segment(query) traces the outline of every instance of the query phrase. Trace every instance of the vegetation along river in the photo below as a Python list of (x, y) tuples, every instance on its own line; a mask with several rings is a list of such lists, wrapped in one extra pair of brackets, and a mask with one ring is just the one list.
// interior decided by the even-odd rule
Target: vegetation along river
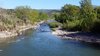
[(16, 39), (12, 39), (3, 43), (0, 43), (0, 56), (100, 56), (100, 50), (99, 46), (94, 45), (96, 46), (90, 44), (79, 42), (80, 41), (65, 40), (60, 39), (53, 35), (51, 33), (50, 29), (48, 25), (42, 25), (36, 30), (30, 30), (26, 31), (26, 33), (20, 36), (16, 36), (18, 37)]

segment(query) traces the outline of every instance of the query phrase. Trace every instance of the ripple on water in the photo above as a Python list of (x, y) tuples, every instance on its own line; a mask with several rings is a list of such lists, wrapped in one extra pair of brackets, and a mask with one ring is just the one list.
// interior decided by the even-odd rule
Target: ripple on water
[(1, 53), (3, 50), (0, 50)]

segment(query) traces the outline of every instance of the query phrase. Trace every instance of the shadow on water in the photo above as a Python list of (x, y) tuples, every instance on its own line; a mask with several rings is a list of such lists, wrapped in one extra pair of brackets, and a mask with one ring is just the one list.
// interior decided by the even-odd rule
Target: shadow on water
[(75, 33), (67, 34), (66, 36), (70, 37), (74, 37), (79, 36), (81, 37), (86, 36), (83, 38), (89, 37), (96, 38), (100, 38), (100, 35), (98, 34), (87, 32), (79, 32)]
[(93, 43), (81, 42), (81, 44), (94, 49), (99, 50), (100, 50), (100, 43)]
[(21, 36), (28, 37), (32, 36), (32, 32), (33, 34), (35, 30), (33, 29), (29, 29), (27, 30), (22, 32), (22, 34), (18, 36)]

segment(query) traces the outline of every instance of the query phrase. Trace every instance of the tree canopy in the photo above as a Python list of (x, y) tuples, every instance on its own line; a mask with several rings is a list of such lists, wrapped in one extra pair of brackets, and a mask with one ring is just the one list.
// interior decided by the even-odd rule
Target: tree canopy
[(99, 18), (100, 20), (100, 7), (93, 7), (92, 2), (91, 4), (91, 0), (81, 0), (80, 2), (80, 6), (73, 5), (69, 4), (64, 5), (61, 10), (60, 13), (55, 15), (55, 20), (57, 20), (57, 21), (62, 23), (63, 24), (63, 28), (69, 30), (73, 30), (78, 31), (76, 30), (80, 31), (83, 31), (90, 32), (92, 28), (92, 31), (94, 27), (95, 28), (96, 23), (94, 22), (100, 21)]

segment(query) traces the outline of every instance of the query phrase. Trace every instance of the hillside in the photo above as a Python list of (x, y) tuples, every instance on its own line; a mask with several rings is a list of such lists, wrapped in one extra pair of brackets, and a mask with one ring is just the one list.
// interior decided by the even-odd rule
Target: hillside
[(47, 13), (49, 16), (52, 16), (52, 14), (60, 12), (60, 10), (58, 9), (38, 9), (39, 12)]

